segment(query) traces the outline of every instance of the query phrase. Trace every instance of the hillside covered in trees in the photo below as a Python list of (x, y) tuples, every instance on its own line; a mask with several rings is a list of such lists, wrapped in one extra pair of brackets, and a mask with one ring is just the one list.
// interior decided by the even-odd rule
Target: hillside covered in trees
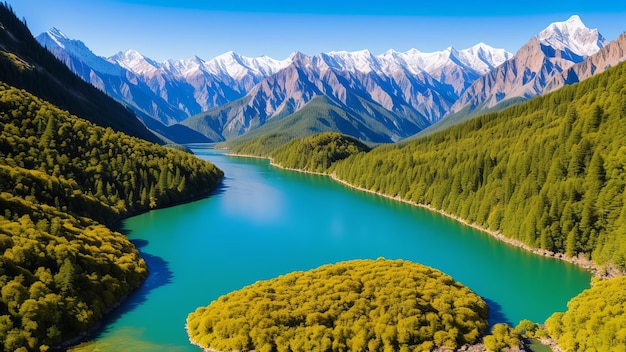
[(294, 272), (269, 280), (261, 281), (225, 295), (214, 301), (207, 307), (199, 308), (188, 316), (187, 329), (192, 341), (204, 348), (216, 351), (397, 351), (432, 350), (439, 346), (454, 348), (477, 341), (487, 328), (488, 307), (481, 297), (440, 271), (412, 262), (379, 258), (378, 260), (355, 260), (322, 266), (305, 272)]
[(349, 156), (355, 154), (371, 149), (361, 142), (351, 137), (334, 132), (327, 132), (304, 138), (295, 139), (284, 145), (273, 150), (270, 155), (274, 163), (282, 167), (317, 172), (322, 172), (328, 169), (332, 164)]
[(457, 126), (402, 145), (383, 146), (336, 163), (329, 170), (339, 178), (359, 187), (431, 206), (534, 247), (571, 256), (583, 255), (598, 264), (616, 268), (623, 272), (626, 268), (626, 202), (624, 188), (626, 184), (626, 130), (626, 65), (622, 64), (580, 83), (500, 112), (484, 115)]
[(626, 351), (626, 290), (626, 276), (621, 276), (609, 280), (596, 282), (591, 288), (584, 291), (568, 303), (568, 309), (565, 313), (559, 312), (554, 314), (544, 322), (548, 333), (557, 340), (561, 349), (566, 352), (583, 351)]
[[(563, 253), (571, 257), (581, 255), (606, 268), (624, 272), (626, 268), (626, 145), (626, 127), (626, 65), (622, 64), (583, 82), (502, 111), (481, 116), (446, 130), (415, 140), (377, 147), (368, 152), (359, 152), (345, 159), (332, 163), (326, 168), (307, 165), (312, 158), (324, 158), (326, 150), (316, 155), (301, 152), (304, 145), (313, 143), (311, 137), (275, 148), (265, 156), (274, 157), (280, 149), (280, 155), (300, 156), (303, 160), (289, 162), (283, 166), (299, 165), (310, 171), (323, 171), (358, 187), (438, 209), (536, 248)], [(256, 144), (252, 141), (233, 150), (245, 150)]]
[(136, 249), (125, 236), (106, 227), (130, 214), (176, 203), (208, 192), (216, 186), (223, 175), (215, 166), (184, 151), (164, 147), (102, 127), (76, 117), (22, 90), (0, 83), (0, 210), (0, 349), (8, 351), (39, 351), (58, 344), (90, 328), (128, 293), (139, 285), (147, 275), (146, 265)]

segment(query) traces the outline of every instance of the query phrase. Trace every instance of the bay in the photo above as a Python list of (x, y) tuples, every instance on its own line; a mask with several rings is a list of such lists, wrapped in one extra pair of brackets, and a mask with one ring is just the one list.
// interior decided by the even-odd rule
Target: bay
[(272, 167), (267, 160), (231, 157), (222, 151), (196, 146), (193, 151), (200, 157), (211, 161), (225, 171), (226, 176), (221, 186), (210, 197), (189, 203), (153, 211), (124, 220), (122, 228), (143, 254), (151, 271), (146, 283), (105, 321), (92, 340), (75, 348), (76, 351), (199, 351), (188, 340), (184, 326), (187, 314), (224, 294), (261, 280), (299, 270), (307, 270), (325, 264), (354, 259), (372, 258), (404, 259), (434, 267), (450, 275), (483, 297), (490, 305), (490, 323), (506, 322), (515, 325), (523, 318), (542, 323), (552, 312), (565, 310), (567, 301), (590, 285), (591, 274), (571, 264), (532, 254), (499, 241), (484, 233), (434, 212), (367, 193), (350, 189), (326, 177), (283, 170)]

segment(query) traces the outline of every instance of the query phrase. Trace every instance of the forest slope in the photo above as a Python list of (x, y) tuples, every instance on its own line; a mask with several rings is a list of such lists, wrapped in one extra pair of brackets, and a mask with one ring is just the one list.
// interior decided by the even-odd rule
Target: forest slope
[(560, 312), (554, 313), (545, 323), (548, 333), (557, 340), (560, 348), (564, 351), (570, 352), (579, 351), (626, 351), (626, 290), (626, 276), (620, 276), (609, 280), (596, 282), (591, 288), (584, 291), (568, 303), (568, 309), (565, 313)]
[[(353, 186), (432, 207), (535, 248), (572, 257), (583, 256), (610, 271), (623, 273), (626, 269), (626, 144), (626, 127), (626, 64), (620, 64), (604, 72), (574, 85), (501, 111), (483, 115), (445, 130), (415, 140), (377, 147), (368, 152), (356, 153), (325, 168), (309, 168), (306, 160), (292, 161), (282, 166), (304, 165), (305, 170), (330, 173)], [(261, 155), (272, 157), (279, 150), (285, 155), (322, 159), (327, 151), (320, 149), (317, 156), (297, 150), (310, 141), (305, 139), (275, 147)], [(265, 135), (236, 147), (236, 151), (253, 149), (260, 142), (273, 136)]]
[(102, 316), (145, 279), (148, 269), (133, 244), (123, 235), (106, 227), (130, 214), (176, 203), (206, 193), (215, 187), (223, 175), (215, 166), (183, 151), (167, 148), (96, 125), (74, 116), (24, 91), (0, 82), (0, 210), (0, 324), (0, 351), (39, 351), (67, 340), (92, 327)]
[(331, 166), (330, 171), (342, 180), (359, 187), (439, 209), (533, 247), (573, 256), (582, 255), (601, 265), (626, 270), (626, 194), (624, 190), (626, 183), (626, 128), (626, 64), (621, 64), (601, 74), (577, 84), (502, 111), (481, 116), (443, 131), (404, 144), (383, 146), (350, 157)]

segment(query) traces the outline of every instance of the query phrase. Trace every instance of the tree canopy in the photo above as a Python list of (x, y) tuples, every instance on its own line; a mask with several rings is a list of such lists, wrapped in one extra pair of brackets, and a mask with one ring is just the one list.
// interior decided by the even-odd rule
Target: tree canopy
[(124, 235), (107, 227), (126, 215), (176, 203), (207, 192), (215, 187), (223, 175), (215, 166), (184, 151), (164, 147), (99, 126), (74, 116), (26, 92), (0, 82), (0, 287), (0, 351), (40, 351), (56, 345), (94, 326), (99, 319), (145, 279), (148, 268), (135, 247)]
[(225, 295), (190, 314), (187, 319), (187, 329), (192, 341), (205, 348), (220, 351), (349, 351), (393, 351), (431, 350), (440, 345), (454, 348), (476, 341), (487, 328), (488, 307), (484, 300), (469, 289), (438, 270), (412, 262), (379, 258), (378, 260), (355, 260), (326, 265), (304, 272), (294, 272), (269, 280), (261, 281)]
[(548, 332), (558, 343), (560, 348), (564, 351), (597, 351), (626, 352), (626, 276), (621, 276), (608, 280), (595, 282), (591, 288), (584, 291), (569, 302), (567, 311), (555, 313), (545, 321), (545, 325)]
[(354, 138), (333, 132), (327, 132), (303, 138), (298, 138), (272, 151), (270, 155), (275, 163), (283, 167), (310, 171), (315, 172), (324, 172), (334, 163), (347, 157), (362, 152), (369, 151), (369, 147)]

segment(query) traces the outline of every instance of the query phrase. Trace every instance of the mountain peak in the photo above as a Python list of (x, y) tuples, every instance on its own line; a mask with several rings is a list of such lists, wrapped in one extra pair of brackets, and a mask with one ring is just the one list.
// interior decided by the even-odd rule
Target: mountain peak
[(54, 37), (66, 39), (71, 39), (66, 35), (65, 35), (62, 31), (55, 27), (51, 27), (47, 32), (49, 34)]
[(572, 15), (569, 19), (564, 22), (571, 26), (575, 26), (580, 28), (584, 28), (585, 26), (581, 19), (578, 15)]
[(592, 55), (601, 49), (607, 42), (600, 34), (597, 29), (591, 29), (586, 27), (578, 15), (573, 15), (568, 20), (561, 22), (555, 22), (551, 24), (537, 35), (536, 37), (542, 45), (550, 46), (557, 50), (563, 51), (568, 50), (580, 56), (585, 57)]

